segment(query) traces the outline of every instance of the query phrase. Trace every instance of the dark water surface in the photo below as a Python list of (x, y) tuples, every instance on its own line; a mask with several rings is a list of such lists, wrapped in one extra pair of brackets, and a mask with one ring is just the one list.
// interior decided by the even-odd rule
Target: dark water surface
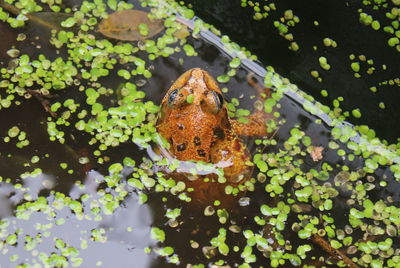
[[(277, 11), (271, 11), (266, 19), (255, 21), (252, 17), (254, 12), (251, 7), (240, 8), (241, 0), (184, 0), (188, 4), (192, 4), (197, 16), (214, 25), (233, 40), (248, 49), (257, 56), (264, 64), (273, 66), (277, 72), (299, 86), (302, 90), (310, 94), (323, 104), (332, 106), (332, 100), (340, 96), (344, 97), (343, 109), (349, 111), (359, 107), (363, 115), (359, 120), (354, 118), (348, 119), (354, 124), (365, 124), (376, 130), (379, 137), (386, 139), (391, 143), (396, 142), (400, 135), (400, 125), (398, 119), (400, 112), (399, 104), (400, 96), (399, 85), (376, 85), (382, 81), (399, 78), (400, 72), (399, 66), (400, 58), (400, 53), (387, 45), (387, 40), (391, 35), (382, 31), (383, 26), (390, 25), (390, 21), (385, 16), (385, 12), (389, 12), (394, 5), (388, 1), (389, 9), (373, 10), (372, 6), (364, 6), (361, 1), (309, 0), (304, 1), (292, 0), (275, 1)], [(299, 51), (294, 52), (288, 49), (290, 42), (279, 36), (278, 31), (272, 23), (283, 16), (284, 11), (289, 9), (301, 19), (299, 24), (289, 30), (300, 47)], [(362, 68), (362, 78), (355, 78), (350, 66), (349, 54), (364, 55), (369, 59), (373, 59), (376, 70), (373, 75), (366, 74)], [(381, 22), (381, 29), (377, 31), (360, 23), (358, 9), (362, 10)], [(326, 57), (332, 68), (328, 71), (322, 70), (317, 60), (320, 56)], [(324, 37), (329, 37), (337, 42), (338, 48), (325, 47), (322, 42)], [(313, 70), (318, 70), (323, 79), (321, 84), (309, 74)], [(323, 88), (329, 92), (328, 98), (322, 98), (320, 92)], [(378, 87), (378, 93), (373, 93), (368, 89), (372, 86)], [(381, 102), (386, 103), (386, 109), (382, 110), (377, 106)], [(253, 1), (259, 2), (261, 7), (272, 1)], [(382, 70), (381, 65), (386, 63), (387, 71)], [(314, 21), (319, 21), (319, 27), (314, 26)], [(314, 45), (318, 47), (317, 51), (312, 50)]]

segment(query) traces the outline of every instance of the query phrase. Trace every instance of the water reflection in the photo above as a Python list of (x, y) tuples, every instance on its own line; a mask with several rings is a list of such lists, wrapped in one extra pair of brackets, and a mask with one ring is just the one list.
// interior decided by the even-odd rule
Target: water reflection
[[(44, 174), (38, 176), (26, 178), (21, 189), (16, 189), (10, 184), (4, 182), (0, 184), (0, 218), (9, 223), (2, 231), (6, 233), (22, 232), (19, 236), (16, 245), (7, 247), (7, 251), (2, 253), (8, 256), (19, 254), (19, 260), (25, 263), (33, 264), (37, 262), (36, 256), (38, 252), (45, 252), (50, 253), (56, 251), (54, 239), (61, 239), (68, 245), (79, 249), (79, 258), (83, 258), (83, 267), (94, 267), (101, 262), (106, 268), (115, 265), (119, 267), (128, 267), (131, 263), (138, 267), (149, 267), (153, 257), (144, 252), (144, 248), (154, 246), (154, 241), (150, 239), (150, 228), (153, 216), (149, 206), (139, 204), (137, 193), (132, 193), (124, 201), (123, 205), (112, 215), (103, 215), (99, 221), (87, 216), (79, 220), (68, 207), (57, 209), (51, 205), (45, 210), (38, 212), (34, 212), (29, 216), (29, 220), (25, 220), (12, 216), (12, 207), (24, 200), (36, 200), (40, 191), (53, 186), (54, 177)], [(88, 174), (83, 187), (74, 186), (69, 196), (74, 199), (86, 194), (91, 197), (82, 201), (82, 206), (86, 209), (90, 209), (91, 203), (99, 198), (97, 191), (100, 182), (103, 177), (100, 173), (91, 170)], [(27, 236), (39, 238), (37, 246), (32, 250), (27, 250), (23, 239)], [(105, 242), (93, 242), (91, 230), (104, 230)], [(0, 267), (9, 267), (9, 258), (0, 258)], [(46, 199), (50, 202), (54, 200), (54, 195), (50, 194)]]

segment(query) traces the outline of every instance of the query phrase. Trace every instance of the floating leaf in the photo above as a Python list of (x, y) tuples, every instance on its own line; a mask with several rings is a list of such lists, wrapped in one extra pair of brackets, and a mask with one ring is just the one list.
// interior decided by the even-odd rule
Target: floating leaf
[[(121, 10), (111, 14), (99, 24), (98, 31), (104, 35), (108, 37), (120, 40), (128, 41), (132, 41), (143, 40), (150, 38), (158, 33), (163, 30), (164, 26), (162, 20), (155, 20), (149, 19), (146, 12), (137, 10)], [(143, 27), (145, 25), (148, 27)]]

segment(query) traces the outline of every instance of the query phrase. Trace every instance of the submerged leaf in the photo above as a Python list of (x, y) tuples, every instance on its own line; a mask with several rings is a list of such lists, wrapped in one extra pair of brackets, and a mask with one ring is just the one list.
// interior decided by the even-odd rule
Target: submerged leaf
[(180, 29), (175, 32), (174, 33), (173, 35), (179, 39), (183, 39), (189, 36), (190, 34), (189, 30), (187, 26), (182, 24)]
[[(143, 40), (150, 38), (158, 33), (163, 30), (164, 26), (162, 20), (153, 20), (149, 19), (146, 12), (137, 10), (121, 10), (111, 14), (99, 24), (98, 31), (104, 35), (108, 37), (120, 40), (128, 41), (132, 41)], [(143, 28), (146, 28), (146, 31), (143, 31)], [(147, 28), (142, 26), (147, 25)]]

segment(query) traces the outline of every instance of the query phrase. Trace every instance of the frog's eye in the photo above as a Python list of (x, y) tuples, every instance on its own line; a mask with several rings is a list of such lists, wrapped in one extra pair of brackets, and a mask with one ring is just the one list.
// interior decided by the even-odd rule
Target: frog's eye
[(175, 90), (171, 91), (168, 97), (168, 106), (173, 107), (175, 103), (174, 103), (178, 95), (179, 91), (178, 89), (173, 89)]
[(181, 107), (181, 106), (186, 104), (186, 91), (181, 88), (178, 88), (171, 91), (168, 96), (167, 103), (169, 107), (174, 109), (175, 108)]
[(223, 104), (224, 100), (222, 95), (221, 94), (214, 91), (212, 91), (213, 93), (214, 99), (215, 97), (215, 102), (218, 107), (218, 110), (222, 109)]
[(184, 88), (176, 88), (170, 92), (168, 96), (167, 103), (170, 108), (174, 109), (178, 108), (187, 104), (186, 100), (187, 94), (187, 90)]
[(211, 90), (209, 91), (208, 91), (206, 95), (205, 100), (202, 104), (208, 111), (214, 114), (216, 114), (222, 109), (224, 100), (222, 95), (221, 94)]

